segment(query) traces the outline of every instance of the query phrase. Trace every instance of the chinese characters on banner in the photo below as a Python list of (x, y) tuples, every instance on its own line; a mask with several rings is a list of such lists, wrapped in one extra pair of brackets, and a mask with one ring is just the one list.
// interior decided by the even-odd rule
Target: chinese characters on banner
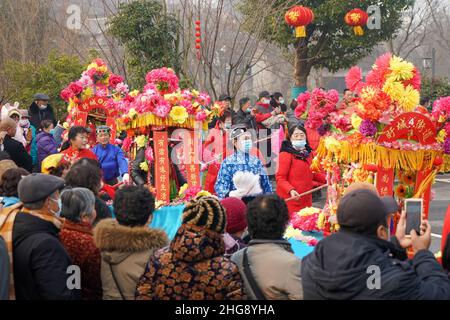
[(377, 173), (376, 186), (380, 196), (392, 196), (393, 194), (394, 174), (394, 170), (392, 169), (387, 169), (382, 167), (378, 167)]
[(201, 187), (200, 176), (200, 167), (198, 159), (199, 151), (199, 147), (198, 140), (196, 141), (194, 131), (189, 131), (188, 148), (188, 153), (186, 167), (188, 185), (191, 187), (196, 186)]
[(170, 202), (170, 180), (169, 182), (170, 174), (169, 164), (168, 141), (168, 136), (167, 131), (155, 131), (153, 137), (154, 141), (155, 167), (155, 186), (158, 200), (168, 203)]
[[(425, 216), (425, 219), (428, 219), (429, 207), (431, 199), (431, 183), (426, 189), (423, 195), (422, 194), (423, 202), (423, 212)], [(423, 180), (431, 173), (431, 170), (424, 170), (418, 172), (416, 180), (416, 188), (413, 193), (416, 193)]]

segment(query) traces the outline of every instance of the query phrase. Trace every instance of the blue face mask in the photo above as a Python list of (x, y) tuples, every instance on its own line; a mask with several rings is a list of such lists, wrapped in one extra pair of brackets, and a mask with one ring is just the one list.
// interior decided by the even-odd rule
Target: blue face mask
[(306, 141), (304, 140), (295, 140), (291, 142), (293, 143), (292, 144), (294, 148), (299, 149), (304, 149), (306, 146)]
[(226, 129), (231, 129), (232, 125), (233, 124), (229, 122), (225, 122), (224, 127)]
[(249, 114), (253, 111), (252, 110), (249, 106), (249, 108), (247, 108), (245, 112)]
[(242, 141), (241, 142), (241, 150), (245, 153), (250, 153), (251, 149), (252, 149), (253, 143), (251, 140), (244, 140)]
[(55, 131), (55, 129), (51, 129), (50, 131), (50, 135), (51, 133), (53, 135)]

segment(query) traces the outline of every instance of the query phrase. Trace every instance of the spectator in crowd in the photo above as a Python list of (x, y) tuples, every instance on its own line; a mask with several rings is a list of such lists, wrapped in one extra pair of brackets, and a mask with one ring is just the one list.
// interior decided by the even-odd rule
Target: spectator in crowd
[(61, 208), (60, 204), (60, 191), (64, 186), (64, 180), (53, 176), (38, 174), (32, 174), (25, 177), (19, 182), (18, 193), (21, 203), (4, 209), (0, 211), (1, 220), (6, 222), (0, 226), (0, 235), (7, 239), (12, 239), (12, 243), (6, 243), (11, 257), (13, 257), (12, 265), (14, 266), (13, 273), (9, 278), (14, 280), (15, 293), (10, 290), (10, 297), (20, 300), (51, 300), (80, 299), (80, 291), (69, 287), (71, 273), (69, 267), (73, 263), (57, 237), (62, 223), (59, 217)]
[(116, 220), (108, 219), (102, 221), (94, 228), (94, 237), (96, 245), (100, 250), (102, 258), (101, 265), (101, 273), (103, 288), (103, 300), (134, 300), (136, 287), (140, 276), (144, 273), (145, 267), (153, 253), (168, 244), (168, 238), (163, 230), (148, 228), (155, 208), (155, 200), (152, 194), (144, 187), (126, 186), (117, 191), (114, 203), (114, 209), (116, 216)]
[(285, 103), (285, 101), (282, 93), (280, 92), (276, 92), (271, 95), (271, 99), (270, 103), (271, 105), (274, 109), (279, 108), (280, 108), (281, 112), (283, 112), (283, 113), (287, 111), (287, 106)]
[[(231, 106), (232, 98), (227, 94), (221, 94), (219, 97), (218, 101), (221, 103), (223, 103), (224, 109), (223, 111), (229, 113), (231, 118), (233, 117), (235, 112), (234, 111), (232, 105)], [(209, 129), (216, 128), (218, 122), (220, 117), (214, 117), (210, 123), (209, 124)]]
[(93, 192), (95, 196), (95, 203), (96, 217), (93, 224), (95, 226), (100, 220), (113, 217), (112, 216), (111, 212), (105, 202), (99, 198), (99, 193), (102, 186), (102, 171), (97, 161), (86, 158), (78, 161), (71, 167), (65, 178), (66, 185), (70, 187), (79, 187), (86, 188)]
[(98, 144), (93, 148), (93, 151), (96, 155), (102, 168), (104, 183), (111, 185), (115, 185), (119, 182), (117, 177), (121, 177), (124, 183), (129, 183), (130, 179), (128, 172), (128, 162), (125, 158), (123, 151), (118, 147), (110, 143), (111, 137), (111, 129), (107, 126), (100, 126), (96, 128), (97, 136), (97, 140)]
[(450, 204), (447, 208), (446, 214), (444, 220), (442, 231), (441, 247), (442, 257), (442, 263), (444, 268), (449, 274), (450, 276)]
[(53, 129), (53, 124), (51, 120), (44, 120), (41, 124), (41, 132), (37, 135), (36, 140), (38, 155), (39, 168), (40, 168), (43, 160), (50, 155), (58, 153), (57, 144), (51, 132)]
[(352, 91), (350, 89), (346, 88), (343, 92), (343, 98), (341, 102), (339, 103), (337, 108), (339, 113), (339, 114), (346, 115), (351, 115), (354, 111), (354, 95)]
[(37, 146), (36, 141), (37, 129), (31, 124), (29, 115), (28, 110), (22, 109), (18, 111), (20, 111), (21, 117), (19, 122), (19, 126), (23, 133), (26, 144), (25, 148), (32, 158), (33, 162), (33, 168), (35, 168), (38, 164)]
[(249, 97), (244, 97), (239, 100), (239, 107), (240, 107), (236, 114), (234, 116), (232, 120), (233, 125), (245, 125), (247, 128), (252, 129), (256, 131), (257, 129), (257, 124), (255, 116), (255, 112), (254, 114), (253, 109), (251, 106), (251, 102)]
[(15, 121), (11, 119), (7, 118), (0, 122), (0, 135), (4, 137), (2, 142), (3, 146), (3, 150), (7, 152), (15, 163), (19, 167), (23, 168), (29, 172), (32, 172), (32, 159), (25, 149), (23, 144), (13, 139), (16, 133), (17, 125)]
[(61, 149), (61, 153), (66, 155), (70, 159), (72, 163), (78, 160), (83, 158), (87, 158), (91, 159), (98, 160), (96, 155), (92, 151), (87, 148), (88, 138), (88, 130), (81, 126), (75, 126), (70, 128), (68, 135), (69, 141), (65, 142), (65, 144)]
[[(337, 212), (337, 218), (340, 225), (340, 231), (320, 241), (315, 248), (313, 252), (303, 259), (302, 272), (303, 287), (305, 299), (386, 299), (390, 300), (419, 299), (450, 299), (450, 280), (429, 249), (431, 241), (431, 229), (428, 221), (423, 221), (419, 236), (414, 230), (410, 233), (411, 238), (405, 237), (406, 223), (406, 214), (403, 212), (397, 226), (396, 237), (400, 247), (391, 242), (389, 228), (391, 216), (383, 201), (372, 190), (355, 190), (344, 196), (340, 201)], [(406, 260), (405, 249), (412, 246), (415, 255), (411, 261)], [(381, 283), (376, 281), (373, 277), (372, 267), (377, 265), (381, 279)]]
[(51, 120), (55, 126), (56, 124), (55, 116), (54, 114), (53, 107), (48, 104), (48, 101), (51, 99), (47, 95), (40, 93), (34, 95), (34, 101), (29, 107), (28, 111), (31, 117), (31, 123), (35, 128), (39, 128), (40, 125), (43, 120)]
[(255, 196), (264, 193), (272, 193), (272, 188), (269, 179), (261, 161), (256, 157), (250, 154), (253, 146), (252, 135), (245, 126), (239, 125), (233, 127), (230, 134), (230, 138), (233, 142), (236, 153), (226, 158), (222, 163), (220, 168), (215, 186), (215, 190), (218, 197), (222, 199), (229, 196), (241, 198), (251, 196)]
[(57, 148), (60, 148), (63, 142), (63, 138), (62, 137), (63, 133), (65, 130), (64, 126), (63, 126), (66, 120), (68, 115), (67, 113), (63, 113), (61, 117), (59, 119), (56, 126), (54, 128), (51, 132), (56, 142), (57, 146)]
[(12, 136), (13, 139), (21, 143), (25, 148), (27, 147), (27, 143), (24, 134), (23, 130), (19, 124), (21, 119), (20, 109), (11, 109), (8, 113), (8, 117), (14, 121), (17, 125), (17, 128), (14, 136)]
[(295, 100), (294, 98), (291, 102), (290, 106), (286, 113), (286, 116), (288, 124), (288, 129), (298, 126), (304, 126), (305, 120), (301, 118), (297, 118), (297, 117), (295, 114), (295, 110), (298, 105), (296, 98)]
[(9, 299), (9, 288), (10, 264), (8, 252), (8, 249), (4, 240), (0, 235), (0, 301)]
[(227, 221), (226, 232), (224, 235), (225, 249), (226, 247), (225, 255), (229, 258), (233, 254), (246, 246), (243, 240), (243, 235), (247, 228), (246, 213), (247, 208), (245, 204), (242, 200), (238, 198), (229, 197), (222, 200), (221, 199), (221, 203), (224, 208), (226, 212)]
[(239, 251), (232, 256), (232, 260), (237, 264), (244, 281), (246, 293), (249, 299), (286, 300), (299, 300), (303, 298), (301, 278), (301, 260), (295, 256), (289, 242), (282, 239), (289, 220), (289, 213), (285, 201), (275, 195), (258, 196), (248, 206), (247, 213), (248, 229), (251, 239), (247, 248)]
[(44, 159), (41, 165), (41, 172), (45, 174), (50, 174), (65, 179), (65, 178), (67, 174), (70, 169), (71, 165), (68, 159), (62, 154), (58, 153), (59, 154), (54, 154), (49, 156)]
[(11, 160), (10, 156), (9, 155), (6, 151), (0, 151), (0, 161), (7, 160)]
[(2, 160), (0, 160), (0, 180), (5, 172), (10, 169), (14, 168), (18, 168), (16, 164), (9, 158), (9, 154), (6, 152), (2, 151), (1, 153), (0, 151), (0, 155), (2, 158)]
[(242, 280), (236, 265), (224, 256), (225, 250), (223, 239), (226, 223), (226, 214), (224, 209), (215, 197), (198, 197), (187, 204), (183, 213), (182, 224), (169, 247), (155, 253), (150, 259), (143, 275), (140, 279), (137, 287), (136, 298), (140, 300), (173, 300), (177, 299), (198, 300), (221, 300), (234, 299), (238, 300), (243, 299)]
[(13, 168), (4, 172), (4, 173), (0, 179), (0, 196), (2, 197), (1, 204), (3, 208), (9, 207), (16, 204), (20, 201), (18, 197), (18, 185), (21, 179), (29, 174), (29, 172), (22, 168)]
[(283, 141), (279, 157), (279, 163), (278, 170), (276, 174), (277, 188), (277, 194), (284, 199), (298, 197), (287, 202), (290, 215), (292, 215), (304, 208), (312, 206), (312, 194), (299, 197), (301, 194), (311, 190), (326, 182), (326, 178), (323, 174), (317, 173), (313, 173), (311, 169), (312, 157), (313, 159), (312, 150), (307, 143), (306, 129), (301, 126), (290, 127), (288, 139)]
[(62, 208), (61, 215), (65, 220), (59, 236), (62, 243), (72, 260), (73, 264), (81, 268), (81, 291), (83, 300), (102, 300), (102, 286), (100, 274), (101, 257), (99, 249), (95, 245), (93, 237), (93, 229), (92, 224), (96, 217), (95, 206), (95, 196), (89, 189), (83, 188), (67, 188), (61, 194)]

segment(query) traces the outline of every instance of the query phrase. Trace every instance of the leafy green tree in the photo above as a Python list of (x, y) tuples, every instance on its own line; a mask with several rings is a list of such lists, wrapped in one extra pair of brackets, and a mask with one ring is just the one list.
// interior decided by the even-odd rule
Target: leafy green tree
[(179, 30), (180, 26), (176, 18), (172, 15), (167, 13), (159, 1), (153, 0), (140, 0), (127, 3), (122, 3), (119, 7), (119, 12), (108, 21), (109, 32), (126, 48), (127, 64), (131, 74), (130, 84), (135, 87), (141, 87), (145, 80), (146, 73), (152, 69), (163, 67), (172, 67), (178, 74), (180, 65), (178, 56)]
[(7, 98), (5, 100), (12, 102), (17, 101), (21, 103), (21, 108), (28, 107), (32, 102), (34, 93), (44, 93), (50, 96), (51, 100), (50, 103), (54, 108), (58, 115), (66, 110), (67, 105), (60, 97), (60, 92), (71, 82), (79, 78), (84, 68), (84, 67), (77, 56), (61, 55), (55, 51), (49, 53), (47, 61), (41, 64), (27, 63), (11, 60), (7, 61), (3, 70), (0, 76), (4, 78), (5, 86), (1, 95)]
[(425, 77), (422, 78), (421, 93), (421, 98), (423, 101), (428, 100), (432, 103), (437, 99), (444, 96), (450, 96), (450, 83), (446, 78), (432, 80), (432, 79)]
[[(378, 44), (395, 36), (402, 24), (402, 13), (414, 2), (410, 0), (385, 0), (381, 1), (365, 0), (305, 0), (300, 2), (291, 0), (271, 0), (266, 3), (277, 10), (278, 14), (266, 18), (265, 25), (267, 29), (265, 40), (276, 45), (285, 50), (295, 66), (294, 77), (294, 85), (298, 87), (306, 86), (308, 76), (312, 68), (325, 68), (332, 72), (354, 65), (357, 61), (371, 53), (372, 49)], [(360, 8), (366, 11), (369, 6), (375, 4), (379, 6), (381, 19), (380, 28), (369, 30), (364, 26), (365, 32), (363, 36), (355, 36), (351, 27), (345, 24), (344, 17), (347, 12), (354, 8)], [(306, 27), (306, 38), (295, 38), (291, 29), (284, 20), (285, 12), (294, 5), (301, 5), (312, 9), (315, 17), (313, 22)], [(240, 9), (244, 15), (251, 16), (252, 8), (261, 0), (244, 0)]]

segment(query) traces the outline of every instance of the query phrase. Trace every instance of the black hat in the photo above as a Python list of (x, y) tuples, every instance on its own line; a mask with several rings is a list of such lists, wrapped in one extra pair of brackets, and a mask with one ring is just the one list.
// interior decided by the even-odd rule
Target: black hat
[(41, 93), (36, 93), (38, 94), (35, 94), (33, 98), (34, 98), (35, 102), (37, 100), (41, 100), (46, 101), (50, 100), (49, 96), (45, 94)]
[(370, 190), (358, 189), (347, 194), (340, 200), (337, 212), (337, 219), (340, 226), (347, 229), (352, 229), (360, 231), (367, 231), (374, 227), (381, 221), (389, 215), (389, 212), (380, 197)]
[(233, 99), (227, 94), (221, 94), (219, 97), (219, 101), (224, 101), (228, 100), (230, 101)]
[(209, 197), (202, 196), (194, 199), (189, 202), (186, 206), (183, 212), (183, 217), (182, 224), (188, 224), (193, 225), (214, 231), (220, 233), (224, 233), (226, 224), (226, 211), (217, 198), (209, 196)]
[(237, 138), (241, 135), (247, 132), (247, 128), (246, 126), (242, 124), (240, 124), (232, 126), (230, 133), (230, 139), (233, 140)]
[(390, 196), (385, 196), (381, 197), (381, 200), (385, 206), (387, 211), (389, 214), (398, 212), (399, 210), (399, 206), (397, 202), (394, 197)]
[(18, 194), (20, 201), (26, 204), (29, 203), (33, 203), (44, 200), (58, 190), (62, 190), (64, 188), (65, 182), (64, 180), (60, 178), (55, 176), (38, 173), (33, 173), (21, 179), (18, 185)]
[(109, 126), (104, 125), (100, 125), (96, 127), (96, 131), (97, 133), (104, 132), (110, 133), (111, 129)]
[(264, 98), (262, 97), (266, 98), (270, 98), (270, 93), (267, 91), (263, 91), (259, 93), (259, 99)]

